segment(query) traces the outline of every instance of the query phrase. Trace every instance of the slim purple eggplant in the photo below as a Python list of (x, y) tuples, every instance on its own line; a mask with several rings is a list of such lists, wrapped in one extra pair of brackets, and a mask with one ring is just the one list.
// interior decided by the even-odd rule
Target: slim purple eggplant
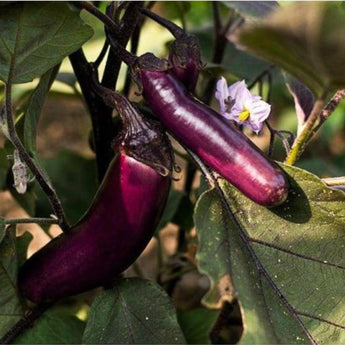
[(73, 227), (69, 233), (62, 235), (53, 240), (27, 260), (20, 270), (19, 275), (19, 289), (27, 298), (36, 303), (43, 303), (57, 300), (63, 297), (77, 294), (109, 282), (134, 262), (145, 247), (153, 235), (166, 202), (171, 183), (171, 174), (172, 164), (169, 147), (165, 135), (161, 133), (156, 124), (141, 120), (136, 110), (126, 99), (113, 93), (108, 95), (107, 101), (115, 101), (119, 112), (125, 110), (124, 122), (127, 131), (119, 147), (119, 153), (112, 161), (92, 205), (81, 220)]
[(169, 61), (171, 65), (171, 71), (186, 87), (190, 91), (194, 91), (199, 75), (199, 71), (203, 68), (204, 64), (202, 62), (198, 40), (195, 36), (187, 33), (181, 28), (175, 24), (147, 9), (141, 9), (142, 13), (159, 23), (161, 25), (168, 29), (175, 38), (175, 41), (171, 44), (169, 56)]
[(147, 53), (139, 57), (134, 56), (121, 47), (112, 36), (107, 36), (112, 47), (131, 68), (133, 77), (137, 82), (147, 103), (166, 128), (185, 146), (200, 157), (204, 162), (241, 191), (245, 195), (256, 203), (269, 207), (277, 206), (283, 203), (288, 196), (289, 184), (284, 173), (276, 163), (270, 160), (241, 132), (231, 123), (223, 118), (215, 111), (192, 96), (180, 82), (169, 71), (169, 65), (166, 60), (157, 58), (152, 53)]
[(204, 162), (217, 172), (252, 200), (259, 204), (267, 206), (276, 206), (284, 202), (287, 197), (289, 186), (285, 175), (277, 165), (264, 156), (262, 152), (242, 133), (233, 125), (222, 118), (212, 109), (191, 96), (176, 78), (170, 73), (166, 72), (149, 70), (142, 67), (139, 72), (145, 100), (153, 111), (168, 130), (182, 143), (201, 158)]

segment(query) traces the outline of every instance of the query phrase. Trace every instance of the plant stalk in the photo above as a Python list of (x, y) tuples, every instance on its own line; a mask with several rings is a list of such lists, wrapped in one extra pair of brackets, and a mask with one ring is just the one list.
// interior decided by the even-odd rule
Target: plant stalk
[(301, 132), (297, 137), (294, 142), (290, 151), (285, 160), (285, 163), (291, 165), (295, 164), (295, 163), (304, 150), (308, 141), (311, 137), (314, 129), (317, 122), (320, 117), (320, 114), (324, 106), (326, 98), (328, 93), (328, 89), (326, 89), (320, 97), (315, 103), (313, 108)]
[(70, 228), (67, 221), (62, 205), (55, 191), (49, 181), (44, 177), (39, 168), (26, 149), (19, 138), (15, 128), (13, 112), (12, 111), (12, 103), (11, 99), (12, 95), (11, 86), (11, 76), (9, 76), (7, 84), (5, 86), (5, 115), (6, 121), (8, 128), (8, 132), (9, 138), (12, 143), (19, 153), (20, 158), (24, 161), (35, 177), (40, 186), (47, 196), (54, 212), (57, 217), (59, 221), (59, 224), (64, 232), (68, 232)]

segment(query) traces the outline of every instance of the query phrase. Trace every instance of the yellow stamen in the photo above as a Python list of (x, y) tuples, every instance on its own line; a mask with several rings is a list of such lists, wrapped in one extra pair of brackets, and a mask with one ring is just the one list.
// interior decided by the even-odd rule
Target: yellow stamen
[(250, 114), (250, 111), (246, 108), (244, 107), (242, 111), (239, 116), (239, 120), (241, 121), (245, 121), (249, 118)]

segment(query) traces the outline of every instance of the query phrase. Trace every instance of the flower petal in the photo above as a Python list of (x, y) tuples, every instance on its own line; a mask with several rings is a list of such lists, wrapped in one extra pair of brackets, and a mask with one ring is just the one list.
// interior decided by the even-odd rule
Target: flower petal
[(232, 84), (229, 88), (229, 94), (231, 98), (235, 100), (236, 103), (240, 104), (240, 106), (242, 106), (249, 100), (251, 100), (252, 96), (250, 92), (247, 88), (246, 84), (244, 80)]
[(222, 115), (226, 112), (226, 108), (225, 101), (226, 100), (228, 99), (229, 95), (227, 84), (227, 83), (224, 77), (221, 77), (218, 81), (216, 87), (215, 98), (219, 101), (221, 113)]

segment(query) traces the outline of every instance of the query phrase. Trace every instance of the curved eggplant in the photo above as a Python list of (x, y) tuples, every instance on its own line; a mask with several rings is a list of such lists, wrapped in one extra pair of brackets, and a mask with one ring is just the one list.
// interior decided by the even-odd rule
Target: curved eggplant
[(112, 281), (115, 277), (133, 263), (145, 247), (155, 232), (161, 214), (165, 206), (171, 183), (171, 175), (172, 163), (169, 157), (165, 155), (165, 150), (169, 150), (165, 136), (157, 130), (157, 125), (144, 121), (139, 121), (139, 115), (131, 104), (121, 96), (114, 95), (118, 111), (122, 109), (122, 116), (129, 122), (123, 121), (127, 130), (120, 146), (120, 153), (113, 159), (91, 206), (84, 216), (67, 234), (63, 234), (53, 240), (27, 260), (20, 269), (18, 282), (20, 291), (28, 298), (35, 303), (43, 303), (57, 300), (63, 297), (80, 293)]
[(234, 126), (209, 107), (191, 96), (179, 81), (169, 73), (141, 68), (139, 72), (143, 90), (143, 95), (150, 107), (167, 129), (179, 140), (203, 160), (207, 164), (252, 200), (259, 204), (267, 206), (275, 206), (284, 202), (287, 197), (289, 186), (283, 171), (273, 162), (266, 158), (260, 150), (244, 135)]

